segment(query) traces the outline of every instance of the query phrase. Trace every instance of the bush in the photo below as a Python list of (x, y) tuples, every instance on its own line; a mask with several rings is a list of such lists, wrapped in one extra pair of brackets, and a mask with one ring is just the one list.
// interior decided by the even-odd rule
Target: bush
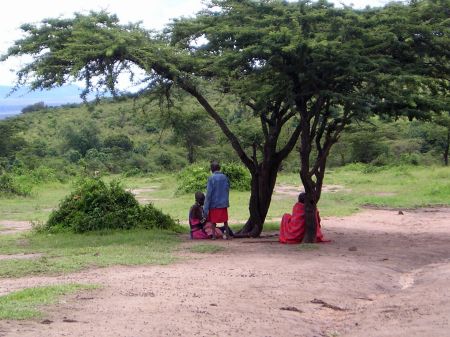
[(21, 183), (17, 181), (14, 176), (10, 174), (5, 173), (0, 175), (0, 196), (5, 195), (7, 196), (11, 195), (24, 196), (30, 196), (32, 188), (30, 184)]
[(45, 182), (56, 181), (60, 180), (58, 177), (57, 173), (54, 169), (44, 166), (40, 166), (35, 169), (29, 172), (29, 176), (33, 183), (37, 184)]
[(374, 160), (381, 155), (388, 153), (388, 146), (377, 138), (376, 135), (355, 135), (352, 143), (351, 144), (351, 157), (352, 161), (356, 162), (369, 163)]
[(88, 231), (108, 229), (129, 229), (138, 227), (147, 228), (163, 228), (168, 229), (176, 227), (173, 219), (156, 209), (151, 205), (141, 207), (138, 203), (133, 194), (123, 189), (118, 181), (111, 182), (109, 186), (99, 179), (89, 178), (81, 181), (76, 189), (62, 201), (58, 209), (52, 212), (44, 229), (51, 231), (67, 230), (79, 233)]
[(116, 147), (121, 149), (124, 151), (132, 151), (134, 146), (133, 142), (127, 135), (121, 134), (117, 134), (119, 135), (111, 135), (105, 138), (104, 142), (103, 143), (103, 147), (109, 148), (113, 148)]
[(201, 166), (197, 165), (192, 165), (187, 167), (180, 172), (178, 176), (178, 184), (177, 193), (193, 193), (197, 191), (204, 191), (206, 188), (207, 180), (210, 173), (208, 167), (205, 165)]
[[(210, 174), (208, 163), (201, 165), (191, 165), (182, 170), (178, 176), (179, 185), (178, 183), (177, 193), (193, 193), (197, 191), (202, 191), (206, 190), (207, 180)], [(230, 180), (230, 188), (234, 190), (243, 191), (250, 190), (251, 176), (247, 169), (242, 165), (235, 163), (230, 163), (222, 165), (221, 170)]]
[(170, 228), (171, 229), (175, 229), (175, 223), (173, 219), (168, 215), (163, 213), (159, 210), (155, 208), (152, 204), (146, 204), (145, 206), (141, 207), (139, 227), (147, 229), (153, 228), (166, 229)]
[(230, 181), (231, 189), (241, 191), (246, 191), (250, 190), (251, 184), (251, 177), (249, 172), (243, 165), (236, 163), (227, 163), (222, 166), (221, 171), (228, 177)]
[(64, 155), (65, 158), (71, 163), (77, 163), (82, 157), (81, 153), (78, 151), (73, 149), (69, 149)]

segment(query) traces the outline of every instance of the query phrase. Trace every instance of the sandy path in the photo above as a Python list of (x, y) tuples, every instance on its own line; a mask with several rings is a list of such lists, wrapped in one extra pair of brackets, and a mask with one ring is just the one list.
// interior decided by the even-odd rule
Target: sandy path
[(450, 208), (437, 208), (405, 212), (400, 216), (397, 211), (368, 210), (346, 218), (324, 218), (324, 235), (333, 242), (319, 245), (317, 249), (303, 249), (296, 245), (281, 245), (275, 242), (276, 238), (217, 241), (212, 244), (224, 246), (224, 251), (213, 255), (189, 253), (188, 247), (199, 243), (190, 241), (184, 243), (179, 253), (184, 260), (168, 266), (120, 267), (90, 270), (78, 273), (53, 277), (32, 277), (17, 279), (1, 279), (0, 294), (32, 286), (69, 282), (102, 284), (102, 290), (67, 297), (58, 304), (47, 308), (45, 318), (52, 322), (42, 325), (42, 319), (27, 321), (0, 321), (0, 336), (260, 336), (300, 336), (304, 337), (345, 336), (448, 337), (450, 329)]
[(0, 234), (12, 234), (21, 232), (26, 231), (31, 229), (32, 225), (30, 221), (25, 221), (5, 220), (0, 220)]

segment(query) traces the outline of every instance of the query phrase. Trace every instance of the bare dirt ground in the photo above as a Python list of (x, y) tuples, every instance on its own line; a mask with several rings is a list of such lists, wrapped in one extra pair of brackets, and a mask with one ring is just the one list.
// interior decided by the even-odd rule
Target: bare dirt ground
[[(79, 273), (50, 277), (31, 277), (16, 279), (0, 279), (0, 295), (27, 287), (71, 282), (101, 284), (102, 289), (66, 297), (56, 305), (45, 308), (45, 318), (26, 321), (0, 321), (0, 336), (233, 336), (372, 337), (392, 336), (401, 337), (450, 337), (450, 208), (431, 208), (416, 210), (403, 210), (403, 215), (396, 210), (367, 210), (347, 218), (323, 218), (323, 233), (331, 242), (315, 246), (281, 245), (274, 236), (258, 239), (235, 239), (230, 241), (200, 242), (185, 241), (179, 251), (180, 261), (167, 266), (117, 267), (84, 271)], [(205, 243), (223, 246), (224, 250), (215, 254), (193, 254), (188, 248)]]
[(21, 232), (26, 230), (30, 230), (32, 226), (31, 222), (27, 221), (23, 221), (5, 220), (0, 220), (0, 234), (11, 234)]

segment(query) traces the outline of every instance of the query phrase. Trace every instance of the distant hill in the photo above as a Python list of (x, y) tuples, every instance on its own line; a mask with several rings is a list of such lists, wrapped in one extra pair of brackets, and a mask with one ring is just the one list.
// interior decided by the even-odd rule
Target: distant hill
[(80, 96), (82, 89), (75, 85), (70, 85), (48, 90), (30, 92), (29, 88), (24, 87), (9, 95), (12, 89), (10, 86), (0, 86), (0, 119), (4, 119), (4, 118), (19, 114), (24, 107), (39, 102), (43, 102), (49, 106), (57, 106), (69, 103), (80, 103), (81, 101)]

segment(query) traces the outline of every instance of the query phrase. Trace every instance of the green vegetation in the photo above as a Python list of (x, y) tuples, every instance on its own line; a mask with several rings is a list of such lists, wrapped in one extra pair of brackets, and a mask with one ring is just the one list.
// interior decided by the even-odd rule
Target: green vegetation
[(37, 254), (36, 258), (24, 259), (0, 259), (0, 277), (20, 277), (32, 274), (57, 274), (65, 272), (72, 272), (91, 267), (105, 267), (113, 265), (132, 265), (167, 264), (174, 261), (173, 251), (179, 240), (177, 235), (170, 231), (137, 229), (125, 231), (105, 231), (80, 234), (64, 233), (31, 233), (24, 235), (0, 235), (0, 254), (16, 254), (20, 253)]
[(213, 254), (225, 250), (225, 248), (221, 246), (210, 244), (197, 244), (191, 247), (190, 246), (190, 251), (191, 251), (195, 253), (202, 253)]
[(13, 292), (4, 296), (0, 296), (0, 319), (12, 319), (19, 320), (42, 317), (42, 314), (40, 310), (42, 306), (52, 304), (58, 301), (60, 297), (76, 292), (89, 290), (97, 288), (97, 286), (90, 285), (70, 284), (62, 285), (29, 288), (24, 290)]
[[(329, 216), (334, 215), (348, 215), (360, 209), (364, 206), (370, 206), (394, 208), (413, 208), (437, 205), (450, 205), (450, 172), (447, 167), (402, 165), (398, 166), (387, 166), (379, 167), (371, 165), (353, 164), (344, 167), (336, 168), (330, 171), (325, 180), (325, 186), (334, 187), (329, 191), (325, 190), (319, 206), (321, 215)], [(280, 181), (285, 181), (294, 178), (290, 175), (281, 177)]]
[[(178, 175), (178, 182), (177, 193), (194, 193), (197, 191), (205, 191), (207, 179), (210, 174), (210, 165), (206, 163), (191, 165), (183, 169)], [(221, 166), (221, 171), (229, 178), (231, 190), (242, 191), (246, 191), (250, 190), (250, 184), (251, 178), (249, 172), (243, 165), (236, 163), (226, 163)]]
[[(449, 190), (450, 178), (450, 172), (447, 167), (437, 166), (398, 165), (388, 166), (376, 166), (368, 164), (353, 164), (342, 167), (335, 167), (330, 169), (325, 181), (325, 189), (319, 205), (321, 214), (327, 216), (335, 215), (339, 216), (352, 214), (365, 205), (384, 207), (412, 208), (433, 205), (450, 205), (450, 194)], [(189, 208), (194, 202), (194, 194), (178, 194), (177, 188), (179, 180), (177, 175), (159, 174), (146, 177), (121, 177), (121, 184), (128, 189), (139, 189), (136, 198), (143, 203), (151, 202), (158, 209), (185, 224), (187, 220), (187, 213)], [(0, 199), (0, 220), (38, 220), (42, 222), (47, 221), (51, 210), (57, 207), (61, 199), (68, 194), (72, 187), (71, 183), (47, 183), (37, 188), (32, 196), (26, 198), (20, 197), (13, 197), (6, 199)], [(290, 212), (293, 205), (301, 188), (298, 173), (281, 173), (278, 178), (277, 184), (288, 189), (287, 193), (276, 192), (272, 200), (268, 215), (268, 224), (274, 218), (280, 218), (283, 213)], [(233, 220), (245, 221), (248, 215), (248, 206), (249, 192), (237, 191), (231, 191), (230, 198), (230, 215)], [(120, 178), (118, 176), (104, 177), (105, 182)]]
[(117, 229), (146, 228), (175, 229), (176, 223), (170, 216), (164, 214), (158, 210), (150, 203), (141, 207), (131, 192), (127, 191), (120, 185), (118, 181), (113, 181), (108, 185), (100, 179), (91, 178), (89, 179), (83, 179), (78, 185), (75, 190), (62, 201), (58, 209), (52, 212), (46, 224), (40, 230), (47, 230), (51, 232), (67, 230), (79, 233), (89, 231), (109, 229)]

